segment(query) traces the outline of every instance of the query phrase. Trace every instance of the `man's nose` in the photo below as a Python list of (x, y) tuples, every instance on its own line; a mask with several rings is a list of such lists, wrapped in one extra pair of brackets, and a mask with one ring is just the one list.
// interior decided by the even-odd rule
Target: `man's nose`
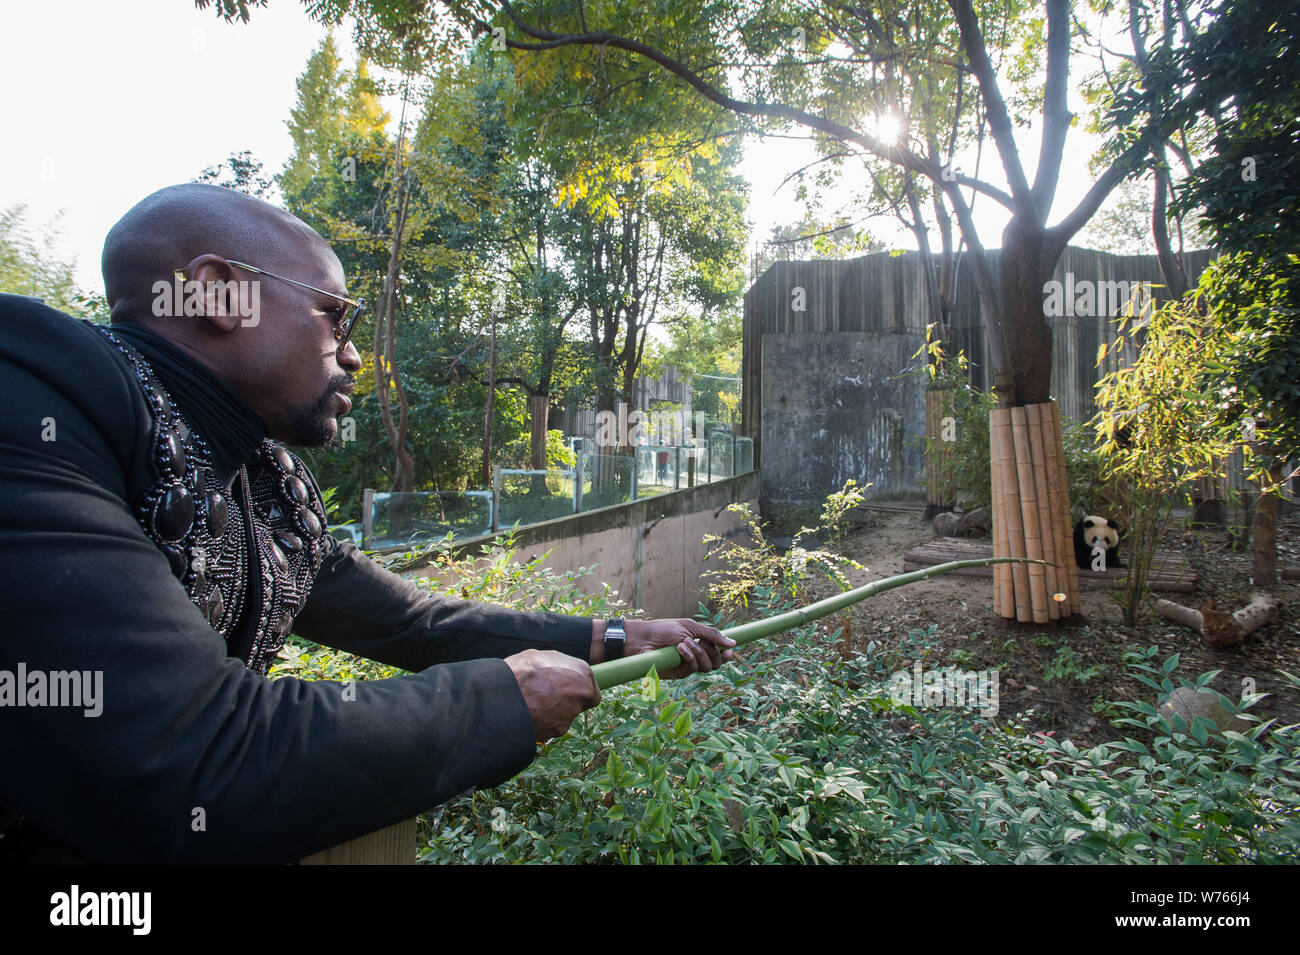
[(337, 358), (340, 365), (344, 370), (355, 372), (361, 368), (362, 362), (359, 352), (353, 343), (350, 340), (343, 348), (338, 351)]

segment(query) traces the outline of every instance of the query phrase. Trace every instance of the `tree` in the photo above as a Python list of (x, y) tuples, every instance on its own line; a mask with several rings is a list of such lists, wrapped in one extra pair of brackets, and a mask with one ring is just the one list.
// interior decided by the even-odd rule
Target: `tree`
[[(854, 5), (751, 4), (722, 0), (700, 5), (673, 5), (648, 18), (640, 5), (614, 3), (595, 10), (548, 3), (500, 4), (503, 14), (492, 19), (484, 4), (464, 5), (483, 30), (506, 29), (510, 48), (563, 59), (563, 71), (585, 72), (607, 88), (630, 83), (645, 62), (669, 74), (709, 102), (767, 128), (806, 127), (844, 152), (897, 166), (900, 189), (918, 233), (924, 233), (915, 183), (921, 181), (945, 200), (935, 215), (951, 212), (964, 239), (988, 329), (995, 392), (1000, 406), (1035, 405), (1049, 401), (1053, 331), (1044, 314), (1042, 292), (1064, 249), (1116, 185), (1136, 169), (1163, 132), (1149, 127), (1115, 155), (1074, 209), (1050, 223), (1071, 117), (1067, 101), (1073, 28), (1068, 0), (1048, 0), (1040, 6), (1047, 32), (1044, 37), (1033, 5), (971, 2)], [(944, 162), (938, 135), (946, 114), (959, 124), (964, 112), (960, 99), (968, 82), (996, 149), (1005, 186), (990, 176), (969, 176)], [(1009, 213), (996, 270), (971, 213), (975, 194), (994, 201)], [(925, 117), (917, 142), (885, 135), (873, 110), (900, 101), (906, 114)], [(1014, 129), (1025, 99), (1039, 105), (1037, 165), (1032, 180)], [(1050, 453), (1036, 442), (1025, 452), (1030, 469), (1045, 470)], [(1027, 554), (1025, 539), (1003, 535), (998, 548), (1003, 555)], [(931, 276), (932, 300), (942, 309), (941, 283)], [(1042, 532), (1060, 541), (1069, 535), (1064, 525)], [(1041, 89), (1031, 78), (1040, 61), (1046, 66)], [(1013, 84), (1009, 98), (994, 60)], [(1063, 508), (1050, 521), (1063, 525)], [(731, 91), (736, 77), (744, 92)]]
[[(1053, 338), (1041, 297), (1064, 248), (1119, 183), (1129, 176), (1176, 127), (1160, 118), (1143, 125), (1115, 151), (1076, 207), (1055, 218), (1052, 213), (1072, 116), (1068, 106), (1071, 42), (1080, 32), (1068, 0), (1018, 4), (991, 0), (930, 0), (862, 5), (736, 0), (659, 4), (654, 10), (619, 0), (595, 8), (550, 0), (522, 3), (461, 0), (447, 5), (456, 21), (534, 59), (519, 62), (539, 76), (587, 80), (599, 105), (597, 116), (617, 116), (617, 122), (596, 123), (582, 148), (608, 155), (609, 145), (675, 129), (665, 109), (680, 111), (683, 92), (712, 107), (714, 125), (723, 113), (770, 131), (802, 126), (854, 155), (884, 160), (944, 195), (965, 244), (988, 329), (995, 392), (1000, 406), (1036, 405), (1049, 401)], [(862, 112), (916, 87), (899, 79), (932, 76), (935, 102), (947, 103), (970, 84), (1001, 166), (1001, 177), (970, 175), (936, 160), (934, 150), (888, 136)], [(434, 3), (391, 4), (378, 0), (322, 0), (310, 9), (327, 23), (349, 12), (363, 20), (369, 41), (385, 36), (394, 47), (408, 51), (433, 19)], [(996, 267), (971, 212), (975, 195), (998, 203), (1008, 216)], [(1026, 101), (1036, 107), (1039, 137), (1032, 179), (1015, 128)], [(619, 109), (653, 75), (673, 77), (633, 109)], [(1048, 451), (1033, 444), (1024, 463), (1035, 471), (1045, 470)], [(1025, 541), (1013, 534), (1000, 540), (999, 551), (1024, 554)], [(1061, 525), (1050, 530), (1055, 538), (1068, 534)]]
[(26, 222), (26, 205), (19, 204), (0, 211), (0, 289), (9, 293), (31, 296), (43, 299), (52, 307), (66, 311), (77, 311), (78, 293), (74, 276), (75, 262), (61, 258), (56, 250), (57, 230), (52, 227), (34, 232)]
[(1206, 398), (1201, 424), (1245, 440), (1260, 489), (1254, 532), (1255, 581), (1262, 584), (1276, 582), (1275, 516), (1284, 463), (1300, 446), (1300, 257), (1300, 51), (1300, 9), (1279, 0), (1222, 0), (1204, 5), (1201, 21), (1186, 16), (1185, 43), (1154, 58), (1138, 82), (1130, 82), (1114, 99), (1113, 117), (1121, 131), (1151, 123), (1154, 116), (1176, 130), (1207, 127), (1207, 156), (1188, 173), (1171, 204), (1176, 213), (1197, 212), (1223, 255), (1201, 276), (1200, 297), (1213, 319), (1215, 333), (1199, 351), (1203, 358), (1196, 377)]
[(245, 150), (238, 153), (233, 153), (223, 162), (207, 167), (196, 176), (195, 182), (206, 183), (243, 192), (264, 199), (269, 199), (272, 195), (275, 182), (262, 176), (262, 163), (254, 157), (250, 151)]

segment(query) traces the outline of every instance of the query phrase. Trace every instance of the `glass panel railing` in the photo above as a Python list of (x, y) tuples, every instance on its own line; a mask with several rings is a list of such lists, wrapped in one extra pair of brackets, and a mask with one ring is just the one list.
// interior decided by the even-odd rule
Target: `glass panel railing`
[(392, 493), (376, 492), (373, 497), (370, 538), (366, 542), (367, 548), (376, 549), (440, 539), (450, 533), (458, 537), (470, 537), (490, 531), (492, 493), (485, 490)]
[(635, 462), (634, 456), (580, 454), (578, 462), (578, 470), (581, 476), (581, 493), (579, 510), (584, 511), (633, 501)]
[(575, 470), (535, 470), (501, 469), (498, 526), (504, 528), (517, 524), (533, 524), (573, 514), (576, 508), (575, 483)]

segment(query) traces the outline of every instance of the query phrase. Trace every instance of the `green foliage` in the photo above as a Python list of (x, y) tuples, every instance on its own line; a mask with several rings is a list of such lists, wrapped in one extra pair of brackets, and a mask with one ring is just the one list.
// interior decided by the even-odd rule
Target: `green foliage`
[[(92, 317), (99, 309), (95, 299), (102, 303), (102, 297), (85, 295), (77, 288), (74, 272), (76, 263), (61, 258), (56, 251), (59, 230), (56, 223), (44, 229), (33, 229), (26, 221), (26, 205), (19, 204), (0, 211), (0, 291), (40, 298), (49, 306), (80, 317)], [(105, 318), (107, 309), (103, 306)]]
[[(972, 711), (895, 705), (882, 687), (902, 658), (875, 646), (846, 662), (808, 627), (785, 644), (748, 654), (744, 664), (669, 685), (651, 675), (639, 685), (607, 691), (600, 707), (580, 718), (566, 737), (547, 746), (530, 769), (495, 790), (453, 800), (426, 822), (421, 862), (672, 863), (1201, 863), (1295, 862), (1300, 856), (1300, 740), (1294, 727), (1260, 726), (1242, 735), (1162, 719), (1148, 703), (1127, 704), (1141, 736), (1085, 749), (1041, 735), (1029, 735), (1016, 716), (995, 725)], [(776, 613), (789, 602), (767, 589), (755, 593), (755, 605)], [(914, 631), (898, 649), (903, 658), (925, 652), (926, 634)], [(1174, 658), (1159, 670), (1158, 686), (1172, 684)]]
[(951, 434), (926, 435), (927, 460), (937, 460), (942, 453), (950, 454), (958, 504), (968, 509), (989, 506), (991, 501), (991, 478), (989, 416), (997, 404), (994, 394), (976, 389), (971, 382), (968, 361), (961, 350), (954, 357), (946, 352), (936, 334), (936, 324), (927, 325), (925, 344), (912, 356), (914, 361), (924, 359), (924, 364), (916, 366), (910, 373), (923, 375), (931, 389), (944, 395), (945, 403), (940, 418), (953, 418)]
[(1044, 680), (1048, 682), (1059, 681), (1083, 684), (1107, 672), (1107, 668), (1101, 664), (1085, 666), (1082, 655), (1076, 650), (1068, 646), (1059, 648), (1054, 658), (1043, 670)]
[(1191, 367), (1202, 399), (1199, 410), (1204, 421), (1214, 426), (1222, 437), (1244, 438), (1251, 453), (1248, 466), (1253, 478), (1268, 486), (1267, 471), (1277, 450), (1300, 448), (1300, 254), (1283, 250), (1270, 259), (1244, 253), (1216, 258), (1202, 275), (1195, 306), (1207, 312), (1210, 321), (1183, 333), (1201, 332), (1198, 364)]
[[(1115, 724), (1134, 728), (1136, 736), (1086, 749), (1026, 730), (1018, 715), (993, 722), (972, 710), (895, 704), (886, 686), (892, 673), (934, 656), (934, 632), (912, 631), (895, 648), (869, 643), (865, 653), (845, 659), (815, 624), (793, 631), (786, 642), (751, 646), (743, 662), (669, 685), (655, 677), (604, 693), (602, 705), (580, 717), (566, 737), (548, 744), (527, 770), (496, 789), (457, 798), (420, 819), (421, 862), (702, 863), (808, 862), (839, 863), (1055, 862), (1064, 863), (1296, 863), (1300, 851), (1300, 736), (1296, 727), (1259, 723), (1245, 733), (1219, 732), (1202, 719), (1164, 718), (1149, 702), (1096, 703), (1100, 713), (1129, 712)], [(440, 594), (585, 615), (610, 612), (610, 594), (586, 595), (576, 585), (589, 568), (565, 575), (547, 571), (535, 560), (512, 567), (513, 541), (507, 536), (481, 558), (457, 557), (446, 543), (389, 559), (393, 567), (430, 557), (456, 580), (421, 584)], [(396, 672), (330, 650), (310, 650), (295, 638), (271, 673), (319, 679), (374, 679)], [(1176, 684), (1177, 656), (1159, 663), (1156, 646), (1132, 654), (1134, 676), (1152, 690), (1166, 695)], [(755, 584), (749, 604), (760, 616), (782, 612), (797, 604), (787, 588)], [(1220, 697), (1223, 708), (1248, 720), (1256, 697), (1238, 703)], [(1063, 678), (1081, 678), (1076, 661), (1062, 661)], [(1286, 693), (1300, 692), (1300, 680), (1284, 672)], [(1211, 672), (1195, 680), (1198, 689), (1214, 678)]]
[(1108, 516), (1118, 513), (1123, 504), (1117, 500), (1114, 485), (1106, 479), (1105, 459), (1098, 449), (1097, 436), (1091, 427), (1068, 418), (1062, 418), (1062, 438), (1070, 500), (1072, 521), (1076, 521), (1089, 514)]
[[(843, 590), (850, 589), (844, 568), (865, 569), (862, 565), (831, 550), (805, 548), (801, 544), (802, 537), (814, 529), (805, 527), (794, 535), (791, 547), (784, 552), (778, 551), (763, 531), (759, 518), (745, 502), (729, 504), (726, 510), (740, 516), (747, 535), (705, 535), (704, 543), (708, 549), (706, 560), (718, 560), (724, 566), (703, 572), (702, 579), (707, 580), (711, 599), (722, 612), (729, 613), (748, 607), (755, 594), (778, 593), (794, 599), (799, 596), (801, 583), (806, 579), (810, 567), (819, 570)], [(823, 513), (839, 521), (859, 493), (854, 482), (850, 482), (836, 497), (836, 501), (849, 503), (843, 508), (829, 501)]]
[(865, 492), (871, 485), (860, 487), (854, 479), (849, 479), (841, 490), (828, 495), (822, 510), (820, 525), (827, 532), (828, 540), (832, 547), (836, 546), (846, 533), (848, 516), (856, 508), (865, 502)]

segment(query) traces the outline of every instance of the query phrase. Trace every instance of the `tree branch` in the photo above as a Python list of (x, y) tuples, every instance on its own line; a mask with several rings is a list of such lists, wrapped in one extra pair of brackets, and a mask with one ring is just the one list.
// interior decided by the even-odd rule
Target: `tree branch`
[(1047, 0), (1048, 32), (1046, 79), (1043, 109), (1044, 124), (1033, 191), (1034, 202), (1039, 212), (1041, 222), (1046, 222), (1058, 182), (1069, 125), (1072, 117), (1068, 109), (1068, 80), (1070, 49), (1069, 0)]
[(999, 88), (993, 66), (989, 58), (975, 13), (969, 0), (948, 0), (955, 16), (965, 52), (970, 59), (984, 99), (987, 118), (1011, 189), (1014, 215), (1027, 223), (1042, 224), (1019, 155), (1008, 110)]

